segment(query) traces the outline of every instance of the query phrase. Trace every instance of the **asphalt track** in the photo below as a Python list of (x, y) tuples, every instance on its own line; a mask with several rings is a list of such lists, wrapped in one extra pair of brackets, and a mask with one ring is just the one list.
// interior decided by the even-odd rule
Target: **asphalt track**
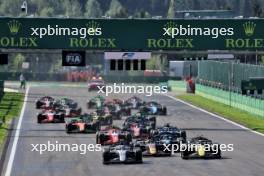
[[(167, 106), (169, 116), (158, 116), (158, 126), (168, 122), (179, 127), (187, 130), (187, 136), (190, 137), (201, 135), (210, 138), (219, 143), (234, 144), (234, 151), (230, 152), (222, 152), (223, 159), (217, 160), (203, 160), (199, 159), (191, 160), (182, 160), (179, 154), (169, 157), (156, 157), (144, 158), (144, 163), (135, 165), (110, 165), (106, 166), (102, 164), (102, 152), (92, 152), (82, 155), (77, 152), (47, 152), (41, 155), (36, 152), (31, 152), (32, 148), (31, 144), (45, 143), (58, 141), (59, 143), (80, 144), (95, 144), (95, 134), (66, 134), (64, 128), (64, 124), (37, 124), (36, 117), (35, 100), (44, 95), (50, 95), (58, 98), (63, 97), (70, 97), (78, 102), (85, 112), (86, 110), (86, 101), (90, 98), (96, 95), (96, 93), (88, 93), (86, 88), (40, 87), (31, 87), (29, 91), (17, 146), (11, 172), (11, 176), (102, 176), (106, 175), (111, 176), (169, 176), (175, 175), (190, 176), (263, 176), (264, 170), (264, 157), (263, 153), (264, 145), (264, 137), (253, 133), (210, 115), (167, 97), (162, 95), (157, 95), (150, 97), (140, 97), (146, 100), (154, 100)], [(14, 129), (8, 149), (7, 157), (4, 164), (4, 173), (6, 169), (10, 154), (16, 129)], [(132, 95), (112, 95), (124, 99)], [(120, 126), (121, 121), (114, 122)]]

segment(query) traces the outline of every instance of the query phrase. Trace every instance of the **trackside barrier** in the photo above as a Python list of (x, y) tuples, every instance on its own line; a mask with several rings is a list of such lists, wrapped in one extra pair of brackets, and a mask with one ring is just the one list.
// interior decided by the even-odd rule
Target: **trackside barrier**
[(2, 98), (4, 93), (4, 81), (2, 80), (0, 80), (0, 102)]
[(262, 117), (264, 118), (264, 100), (258, 99), (240, 94), (238, 93), (231, 92), (220, 89), (210, 87), (198, 84), (196, 84), (196, 94), (208, 99), (222, 103), (226, 105), (230, 105), (231, 106), (248, 112)]
[(168, 83), (172, 90), (172, 91), (176, 90), (174, 91), (186, 91), (186, 81), (177, 81), (172, 80), (168, 81)]

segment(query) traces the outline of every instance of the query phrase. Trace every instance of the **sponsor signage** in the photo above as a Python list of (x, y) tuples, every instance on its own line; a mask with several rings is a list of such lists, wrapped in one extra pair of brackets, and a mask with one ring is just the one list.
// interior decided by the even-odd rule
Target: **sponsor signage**
[(86, 66), (85, 57), (85, 51), (62, 51), (62, 65), (65, 66)]
[[(168, 19), (164, 20), (150, 19), (67, 19), (45, 18), (5, 18), (0, 18), (0, 48), (50, 49), (91, 50), (115, 51), (122, 50), (136, 51), (171, 50), (264, 50), (264, 19), (198, 19), (190, 20), (178, 19), (172, 20)], [(127, 53), (125, 57), (132, 58), (131, 53)]]
[(117, 60), (121, 59), (126, 60), (136, 60), (134, 59), (141, 60), (147, 60), (151, 58), (151, 52), (105, 52), (104, 57), (106, 60), (113, 59)]

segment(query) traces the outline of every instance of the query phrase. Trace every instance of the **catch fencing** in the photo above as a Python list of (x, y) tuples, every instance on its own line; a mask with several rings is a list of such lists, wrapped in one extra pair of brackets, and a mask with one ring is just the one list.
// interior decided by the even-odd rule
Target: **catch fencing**
[(198, 84), (196, 86), (196, 94), (208, 99), (222, 103), (239, 109), (245, 111), (249, 112), (249, 113), (257, 115), (264, 118), (264, 100), (248, 96), (233, 92), (211, 87)]

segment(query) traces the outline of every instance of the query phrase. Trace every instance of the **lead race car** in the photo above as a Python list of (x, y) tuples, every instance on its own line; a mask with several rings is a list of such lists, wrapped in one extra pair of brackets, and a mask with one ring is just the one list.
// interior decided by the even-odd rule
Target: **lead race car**
[(221, 157), (221, 153), (220, 144), (216, 143), (214, 143), (210, 140), (204, 137), (200, 136), (192, 138), (189, 142), (188, 140), (186, 144), (188, 147), (186, 150), (182, 151), (181, 152), (181, 157), (182, 159), (199, 158), (205, 159), (206, 158), (211, 158), (220, 159)]
[(132, 145), (122, 144), (118, 144), (116, 145), (112, 145), (106, 148), (105, 149), (103, 153), (103, 164), (118, 163), (143, 163), (142, 154), (142, 153), (141, 149)]
[(145, 103), (143, 106), (141, 106), (139, 111), (144, 114), (151, 115), (167, 115), (167, 108), (166, 106), (162, 106), (162, 105), (156, 102), (152, 101), (150, 102)]
[(105, 91), (105, 83), (103, 79), (101, 78), (103, 77), (98, 76), (100, 77), (94, 77), (89, 81), (88, 82), (88, 90), (89, 92), (95, 90), (99, 90), (101, 89)]
[(65, 119), (65, 128), (67, 133), (95, 133), (100, 129), (100, 125), (99, 121), (93, 119), (92, 115), (88, 114), (84, 114), (76, 117), (70, 118)]

